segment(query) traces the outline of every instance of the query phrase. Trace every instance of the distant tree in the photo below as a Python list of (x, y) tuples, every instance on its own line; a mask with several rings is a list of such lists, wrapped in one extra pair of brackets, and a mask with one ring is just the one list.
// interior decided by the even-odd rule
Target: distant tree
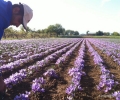
[(62, 26), (63, 25), (57, 24), (53, 25), (48, 26), (47, 31), (48, 33), (52, 33), (55, 34), (55, 32), (58, 38), (58, 35), (63, 34), (65, 30)]
[(97, 37), (98, 36), (101, 36), (105, 34), (101, 31), (100, 31), (96, 32)]
[(53, 25), (49, 25), (47, 29), (47, 30), (50, 35), (51, 38), (52, 33), (55, 33), (56, 27)]
[(48, 32), (50, 32), (51, 33), (55, 31), (55, 26), (53, 25), (48, 26), (48, 30), (47, 28)]
[(78, 31), (70, 30), (65, 30), (65, 35), (79, 35), (79, 32)]
[(45, 32), (43, 28), (41, 31), (41, 33), (44, 33)]
[(62, 33), (61, 31), (60, 35), (65, 35), (65, 28), (62, 28)]
[(76, 31), (75, 30), (74, 35), (79, 35), (79, 33), (80, 32)]
[(31, 28), (27, 26), (27, 31), (30, 32), (33, 30)]
[(74, 35), (74, 31), (72, 30), (70, 30), (70, 35)]
[(110, 35), (117, 36), (119, 36), (120, 34), (118, 32), (114, 32)]
[(108, 36), (111, 34), (108, 32), (104, 32), (103, 35)]
[(56, 28), (55, 32), (57, 33), (57, 38), (58, 36), (58, 35), (63, 34), (65, 29), (61, 26), (63, 25), (57, 24), (55, 24), (55, 30)]
[(70, 34), (70, 30), (65, 30), (65, 35), (69, 35)]
[(48, 29), (46, 29), (48, 28), (44, 29), (44, 33), (48, 33)]
[(40, 28), (39, 30), (36, 30), (36, 33), (41, 33), (41, 32)]

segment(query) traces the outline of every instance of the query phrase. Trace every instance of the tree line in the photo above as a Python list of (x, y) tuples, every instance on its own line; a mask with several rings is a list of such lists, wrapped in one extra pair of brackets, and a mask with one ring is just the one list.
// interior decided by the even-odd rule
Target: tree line
[(111, 33), (109, 32), (105, 32), (98, 30), (100, 31), (98, 31), (95, 33), (89, 33), (89, 31), (86, 32), (86, 36), (87, 35), (100, 36), (111, 36), (109, 35), (114, 36), (120, 36), (120, 33), (116, 32)]
[(5, 29), (3, 38), (15, 38), (19, 39), (22, 38), (20, 39), (25, 38), (38, 38), (53, 37), (57, 37), (63, 35), (67, 36), (71, 36), (75, 35), (75, 36), (79, 35), (79, 32), (78, 31), (70, 30), (64, 30), (66, 29), (61, 26), (63, 25), (57, 24), (53, 25), (49, 25), (47, 28), (40, 30), (39, 28), (38, 30), (32, 29), (28, 27), (27, 26), (27, 30), (26, 32), (22, 26), (21, 25), (20, 30), (16, 30), (11, 27), (10, 27), (6, 29)]
[[(20, 30), (16, 30), (11, 27), (10, 27), (6, 29), (5, 29), (4, 33), (3, 38), (15, 38), (19, 39), (28, 38), (47, 38), (52, 37), (67, 36), (80, 36), (83, 34), (81, 34), (77, 31), (71, 30), (67, 30), (64, 28), (63, 28), (61, 24), (57, 24), (53, 25), (49, 25), (47, 28), (43, 29), (40, 30), (39, 28), (38, 30), (32, 29), (29, 27), (27, 27), (27, 31), (26, 32), (22, 26), (21, 25)], [(116, 36), (120, 36), (120, 33), (116, 32), (111, 33), (107, 32), (105, 32), (98, 30), (100, 31), (98, 31), (95, 33), (91, 33), (88, 31), (83, 35), (91, 36), (111, 36), (109, 35)]]

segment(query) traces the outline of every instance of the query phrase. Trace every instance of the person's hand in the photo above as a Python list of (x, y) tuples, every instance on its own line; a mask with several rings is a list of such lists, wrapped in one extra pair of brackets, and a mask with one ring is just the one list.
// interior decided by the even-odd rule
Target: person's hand
[(0, 79), (0, 92), (3, 93), (6, 91), (6, 86), (1, 76)]

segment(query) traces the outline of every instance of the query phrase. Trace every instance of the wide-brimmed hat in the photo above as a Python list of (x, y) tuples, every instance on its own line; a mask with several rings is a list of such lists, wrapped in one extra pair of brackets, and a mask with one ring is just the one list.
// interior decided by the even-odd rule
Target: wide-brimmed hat
[(23, 4), (19, 3), (21, 6), (22, 13), (23, 19), (22, 23), (23, 27), (27, 30), (27, 23), (32, 19), (33, 15), (33, 11), (28, 5), (21, 3)]

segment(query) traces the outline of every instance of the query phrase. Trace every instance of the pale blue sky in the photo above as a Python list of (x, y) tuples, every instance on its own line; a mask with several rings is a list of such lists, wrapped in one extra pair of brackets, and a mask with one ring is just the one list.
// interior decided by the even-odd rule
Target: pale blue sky
[(113, 32), (115, 31), (120, 32), (120, 0), (9, 0), (14, 3), (19, 3), (19, 2), (28, 4), (33, 10), (34, 16), (33, 14), (33, 19), (29, 22), (28, 26), (33, 29), (35, 28), (36, 30), (38, 29), (42, 29), (46, 28), (50, 25), (53, 25), (57, 23), (62, 25), (66, 30), (69, 29), (76, 31), (78, 31), (81, 33), (86, 33), (87, 29), (88, 30), (91, 32), (95, 32), (100, 30), (106, 32)]

